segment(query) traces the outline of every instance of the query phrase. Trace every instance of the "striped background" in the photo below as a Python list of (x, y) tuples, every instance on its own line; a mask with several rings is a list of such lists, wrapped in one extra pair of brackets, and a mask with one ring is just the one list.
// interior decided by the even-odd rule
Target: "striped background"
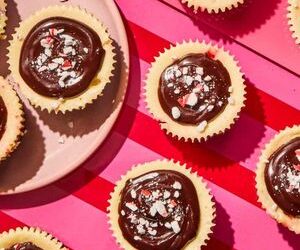
[[(124, 18), (131, 48), (131, 70), (129, 90), (126, 103), (116, 125), (107, 140), (83, 166), (67, 177), (43, 189), (13, 197), (1, 197), (0, 202), (0, 231), (23, 225), (38, 226), (56, 235), (71, 249), (79, 250), (118, 249), (108, 229), (106, 218), (107, 201), (116, 181), (134, 164), (163, 158), (171, 158), (186, 163), (206, 179), (215, 197), (217, 205), (217, 215), (215, 232), (206, 249), (214, 250), (237, 249), (250, 250), (254, 249), (267, 250), (299, 249), (300, 239), (268, 217), (257, 202), (255, 187), (255, 167), (261, 148), (278, 131), (286, 126), (300, 123), (300, 82), (300, 49), (295, 45), (288, 29), (286, 17), (286, 0), (249, 0), (246, 6), (232, 12), (214, 17), (204, 14), (195, 15), (176, 0), (116, 0)], [(246, 76), (248, 97), (247, 106), (243, 111), (239, 120), (231, 131), (204, 144), (194, 144), (179, 142), (168, 137), (160, 129), (158, 125), (146, 111), (142, 96), (143, 80), (153, 57), (170, 44), (186, 39), (213, 40), (231, 51), (238, 59)]]

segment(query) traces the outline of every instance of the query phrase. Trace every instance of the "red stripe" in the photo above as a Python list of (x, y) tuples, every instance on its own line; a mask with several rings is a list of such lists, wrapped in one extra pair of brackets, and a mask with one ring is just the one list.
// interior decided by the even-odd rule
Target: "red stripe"
[(25, 226), (25, 224), (10, 216), (1, 211), (0, 212), (0, 232), (8, 231), (8, 230), (13, 228), (13, 229), (17, 227), (21, 227)]
[[(300, 112), (296, 109), (270, 95), (258, 89), (252, 84), (246, 80), (247, 88), (247, 100), (245, 112), (259, 121), (276, 130), (280, 130), (287, 126), (295, 124), (300, 124)], [(132, 53), (138, 53), (135, 55), (149, 63), (153, 62), (155, 56), (158, 56), (158, 53), (164, 51), (164, 49), (170, 47), (170, 42), (150, 32), (134, 23), (127, 21), (130, 32), (132, 32), (134, 36), (129, 36), (130, 44), (132, 49)], [(137, 48), (133, 47), (137, 45)]]
[[(256, 206), (261, 207), (257, 202), (255, 186), (255, 173), (232, 161), (198, 144), (179, 141), (168, 136), (160, 129), (159, 124), (148, 116), (142, 113), (137, 111), (130, 107), (126, 106), (121, 114), (120, 119), (116, 126), (116, 131), (128, 137), (138, 143), (167, 158), (172, 158), (182, 163), (186, 163), (202, 176), (223, 188)], [(126, 121), (127, 117), (131, 117), (134, 112), (135, 116), (132, 127), (128, 128), (122, 121)]]

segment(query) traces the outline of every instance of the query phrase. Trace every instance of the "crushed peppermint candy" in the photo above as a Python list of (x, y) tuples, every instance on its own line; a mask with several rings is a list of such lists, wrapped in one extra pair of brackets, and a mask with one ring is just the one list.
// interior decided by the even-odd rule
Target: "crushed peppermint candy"
[(180, 117), (181, 113), (178, 107), (173, 107), (172, 110), (172, 117), (176, 120)]
[(173, 188), (175, 189), (179, 189), (178, 190), (182, 189), (182, 185), (177, 181), (173, 184)]

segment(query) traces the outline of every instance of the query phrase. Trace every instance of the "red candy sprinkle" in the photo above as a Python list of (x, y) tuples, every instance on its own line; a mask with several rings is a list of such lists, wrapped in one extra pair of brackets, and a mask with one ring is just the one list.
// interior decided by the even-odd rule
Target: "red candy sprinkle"
[(295, 170), (300, 171), (300, 163), (299, 165), (295, 165), (293, 166)]
[(189, 96), (189, 94), (186, 95), (182, 97), (177, 100), (180, 105), (180, 106), (184, 107), (185, 106)]
[(147, 197), (151, 195), (151, 193), (147, 190), (141, 190), (141, 194)]
[(65, 71), (66, 70), (72, 67), (72, 63), (68, 60), (65, 60), (63, 64), (62, 63), (62, 67)]
[(210, 48), (208, 52), (207, 53), (208, 57), (212, 59), (214, 59), (217, 53), (217, 49), (215, 48)]
[(177, 204), (174, 200), (171, 200), (170, 203), (172, 205), (175, 207)]

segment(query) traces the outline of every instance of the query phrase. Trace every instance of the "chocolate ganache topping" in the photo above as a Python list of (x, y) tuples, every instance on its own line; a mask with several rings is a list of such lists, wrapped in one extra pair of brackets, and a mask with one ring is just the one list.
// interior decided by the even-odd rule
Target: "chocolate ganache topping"
[(265, 171), (265, 182), (269, 193), (275, 202), (284, 212), (293, 216), (300, 216), (300, 137), (297, 137), (286, 144), (282, 146), (275, 152), (269, 157), (269, 162), (266, 166)]
[(138, 249), (153, 250), (163, 250), (167, 249), (174, 250), (180, 249), (196, 236), (199, 224), (200, 216), (199, 205), (195, 188), (192, 182), (184, 175), (175, 171), (162, 170), (151, 172), (127, 181), (126, 185), (121, 194), (121, 201), (119, 207), (119, 224), (125, 239)]
[(227, 70), (219, 60), (215, 60), (207, 54), (190, 54), (176, 61), (166, 69), (165, 69), (160, 78), (160, 84), (158, 92), (161, 105), (165, 112), (173, 119), (184, 123), (193, 124), (198, 124), (202, 122), (207, 122), (215, 117), (224, 110), (225, 106), (230, 102), (230, 92), (232, 91), (230, 75)]
[(7, 110), (5, 104), (3, 100), (0, 95), (0, 139), (1, 139), (6, 129), (7, 117)]
[(49, 97), (56, 97), (60, 98), (76, 96), (86, 90), (97, 73), (101, 65), (103, 57), (105, 52), (102, 46), (101, 41), (96, 32), (84, 24), (71, 19), (60, 17), (52, 17), (44, 20), (34, 26), (24, 41), (22, 49), (19, 67), (21, 76), (24, 80), (33, 90), (41, 95)]
[(14, 245), (7, 249), (5, 250), (44, 250), (42, 249), (30, 242), (26, 242), (24, 243), (19, 243)]

